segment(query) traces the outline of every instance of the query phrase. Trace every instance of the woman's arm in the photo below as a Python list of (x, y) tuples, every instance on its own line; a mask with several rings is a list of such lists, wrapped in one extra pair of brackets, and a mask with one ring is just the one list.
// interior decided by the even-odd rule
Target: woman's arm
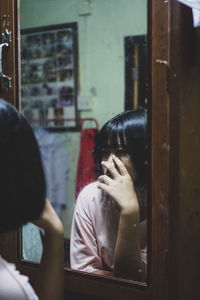
[(40, 268), (38, 278), (35, 289), (38, 296), (40, 300), (59, 300), (63, 299), (63, 295), (64, 265), (64, 235), (63, 226), (59, 218), (56, 214), (54, 210), (48, 200), (46, 200), (45, 208), (39, 220), (35, 222), (36, 225), (44, 229), (45, 233), (43, 248), (43, 253), (40, 265)]
[(108, 177), (107, 175), (103, 175), (99, 177), (100, 183), (97, 185), (104, 190), (108, 195), (114, 199), (120, 211), (120, 216), (118, 233), (114, 256), (114, 275), (117, 276), (135, 280), (140, 281), (144, 280), (145, 276), (145, 264), (141, 261), (140, 248), (140, 225), (139, 218), (140, 214), (138, 201), (133, 184), (132, 180), (127, 170), (124, 165), (120, 159), (113, 155), (113, 161), (111, 162), (105, 161), (101, 164), (109, 171), (113, 178)]
[(114, 261), (114, 275), (119, 276), (138, 281), (144, 281), (145, 277), (145, 265), (141, 259), (140, 248), (140, 243), (139, 214), (136, 209), (135, 211), (129, 211), (125, 212), (121, 211), (120, 217), (118, 234), (117, 239), (115, 250)]
[(95, 193), (96, 189), (96, 184), (90, 184), (83, 189), (76, 200), (76, 204), (71, 228), (70, 245), (70, 264), (72, 269), (88, 272), (94, 272), (98, 269), (102, 269), (102, 262), (99, 253), (97, 243), (97, 237), (96, 237), (91, 217), (94, 211), (93, 203), (92, 199)]

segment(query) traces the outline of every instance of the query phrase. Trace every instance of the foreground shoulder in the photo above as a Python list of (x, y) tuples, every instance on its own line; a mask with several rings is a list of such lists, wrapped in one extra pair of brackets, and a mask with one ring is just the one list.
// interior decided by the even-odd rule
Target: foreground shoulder
[(15, 265), (7, 262), (1, 256), (0, 259), (0, 299), (4, 299), (27, 300), (27, 299), (34, 300), (38, 300), (38, 298), (34, 291), (29, 282), (28, 277), (25, 276), (20, 274), (16, 269)]

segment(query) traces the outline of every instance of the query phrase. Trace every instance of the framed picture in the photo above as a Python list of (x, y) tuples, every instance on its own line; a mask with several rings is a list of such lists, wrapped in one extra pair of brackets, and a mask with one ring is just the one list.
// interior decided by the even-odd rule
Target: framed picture
[(77, 115), (78, 65), (77, 23), (68, 23), (66, 24), (34, 28), (22, 30), (21, 35), (21, 51), (22, 73), (22, 112), (31, 124), (39, 124), (49, 129), (75, 129), (77, 125)]

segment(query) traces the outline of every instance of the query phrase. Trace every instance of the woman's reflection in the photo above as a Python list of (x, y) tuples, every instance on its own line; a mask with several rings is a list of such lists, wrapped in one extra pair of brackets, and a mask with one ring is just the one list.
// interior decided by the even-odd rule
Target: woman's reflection
[(97, 144), (95, 148), (95, 157), (97, 168), (100, 172), (97, 181), (86, 186), (80, 193), (77, 200), (72, 224), (70, 253), (71, 267), (78, 270), (89, 272), (94, 272), (100, 274), (109, 274), (142, 282), (145, 278), (146, 254), (146, 247), (145, 204), (145, 171), (146, 149), (146, 115), (143, 109), (123, 112), (106, 123), (101, 130)]

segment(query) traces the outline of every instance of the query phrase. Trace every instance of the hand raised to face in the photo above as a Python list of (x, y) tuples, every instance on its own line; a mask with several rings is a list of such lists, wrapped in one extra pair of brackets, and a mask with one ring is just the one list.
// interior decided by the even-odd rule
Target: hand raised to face
[[(105, 191), (116, 203), (122, 213), (127, 213), (139, 210), (139, 206), (132, 179), (123, 162), (113, 154), (112, 157), (109, 161), (102, 161), (102, 166), (104, 171), (104, 175), (99, 176), (98, 181), (98, 187)], [(109, 174), (112, 176), (105, 175)]]

